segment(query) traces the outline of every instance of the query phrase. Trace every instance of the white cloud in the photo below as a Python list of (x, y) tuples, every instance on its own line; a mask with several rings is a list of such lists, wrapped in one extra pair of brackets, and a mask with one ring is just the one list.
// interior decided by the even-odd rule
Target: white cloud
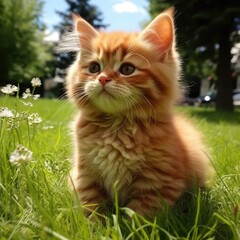
[(128, 0), (122, 0), (124, 1), (114, 4), (113, 7), (114, 11), (120, 13), (135, 13), (139, 12), (145, 14), (145, 10), (143, 8), (139, 7), (135, 4), (132, 2)]
[(59, 39), (59, 32), (55, 31), (51, 31), (47, 30), (45, 32), (46, 36), (44, 38), (45, 41), (53, 42), (57, 42)]

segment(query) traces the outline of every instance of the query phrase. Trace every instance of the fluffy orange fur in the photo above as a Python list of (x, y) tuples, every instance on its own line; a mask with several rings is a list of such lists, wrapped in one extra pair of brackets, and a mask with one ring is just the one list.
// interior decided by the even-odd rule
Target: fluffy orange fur
[(75, 29), (78, 36), (80, 45), (80, 51), (75, 61), (68, 71), (67, 82), (67, 89), (69, 98), (74, 100), (79, 110), (74, 126), (75, 144), (75, 158), (71, 175), (72, 181), (82, 203), (91, 206), (96, 206), (102, 203), (114, 201), (114, 185), (117, 181), (118, 202), (120, 206), (128, 207), (145, 216), (154, 216), (157, 210), (161, 208), (163, 201), (170, 205), (174, 204), (184, 190), (195, 183), (204, 186), (206, 182), (206, 174), (208, 167), (208, 160), (199, 134), (188, 120), (174, 114), (174, 104), (181, 94), (181, 88), (179, 82), (181, 71), (179, 57), (175, 47), (175, 38), (173, 16), (173, 10), (169, 9), (158, 16), (139, 34), (116, 32), (110, 33), (98, 32), (84, 20), (74, 15)]

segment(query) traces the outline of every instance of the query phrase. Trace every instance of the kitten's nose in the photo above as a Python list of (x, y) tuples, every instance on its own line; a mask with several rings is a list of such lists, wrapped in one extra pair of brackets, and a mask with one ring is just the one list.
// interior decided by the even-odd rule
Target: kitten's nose
[(100, 78), (99, 76), (99, 81), (103, 86), (112, 80), (108, 77), (106, 76), (101, 76)]

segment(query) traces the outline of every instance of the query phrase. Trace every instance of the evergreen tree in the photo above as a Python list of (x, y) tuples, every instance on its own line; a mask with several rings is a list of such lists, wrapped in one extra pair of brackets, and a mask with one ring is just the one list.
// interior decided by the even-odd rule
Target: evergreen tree
[(204, 68), (205, 60), (209, 60), (216, 63), (216, 79), (217, 95), (216, 110), (233, 110), (232, 95), (233, 84), (231, 78), (231, 50), (239, 34), (239, 23), (240, 11), (239, 0), (220, 1), (216, 0), (194, 0), (190, 1), (178, 0), (149, 0), (150, 5), (149, 10), (152, 18), (167, 7), (172, 6), (176, 7), (176, 22), (179, 45), (184, 53), (184, 58), (188, 60), (183, 63), (186, 64), (192, 64), (199, 68)]
[[(89, 0), (66, 0), (67, 5), (68, 3), (68, 7), (65, 12), (61, 12), (57, 11), (57, 12), (60, 16), (62, 18), (62, 22), (57, 26), (56, 27), (60, 32), (60, 41), (64, 33), (72, 30), (73, 24), (72, 17), (72, 13), (79, 15), (87, 21), (94, 27), (97, 29), (104, 28), (107, 26), (101, 22), (103, 21), (102, 17), (102, 14), (96, 6), (92, 5), (91, 5)], [(70, 54), (60, 53), (61, 54), (56, 54), (57, 62), (56, 68), (57, 68), (61, 70), (65, 70), (72, 62), (74, 58), (74, 54)], [(59, 72), (63, 72), (65, 71), (61, 71)]]

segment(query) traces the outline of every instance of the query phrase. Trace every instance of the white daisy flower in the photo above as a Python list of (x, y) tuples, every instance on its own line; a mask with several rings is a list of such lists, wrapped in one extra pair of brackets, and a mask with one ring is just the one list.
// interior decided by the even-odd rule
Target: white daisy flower
[(33, 78), (31, 81), (31, 83), (33, 87), (38, 87), (42, 85), (40, 84), (42, 84), (40, 79), (38, 78)]
[(1, 107), (0, 110), (0, 118), (14, 118), (14, 113), (12, 111), (5, 107)]
[(40, 98), (40, 94), (35, 94), (34, 96), (33, 94), (33, 99), (36, 100)]
[(32, 151), (31, 151), (22, 145), (20, 143), (16, 148), (10, 155), (10, 160), (9, 158), (10, 163), (15, 164), (13, 165), (18, 165), (26, 162), (30, 162), (33, 161), (33, 155)]
[(38, 124), (42, 122), (42, 120), (40, 116), (36, 113), (32, 113), (34, 114), (30, 114), (28, 117), (28, 121), (29, 125)]
[(25, 99), (32, 97), (32, 96), (31, 92), (29, 88), (27, 88), (24, 93), (23, 92), (22, 98)]
[(19, 119), (20, 117), (22, 121), (22, 119), (27, 119), (28, 117), (28, 113), (25, 111), (21, 112), (19, 115)]
[(19, 89), (17, 86), (9, 84), (8, 84), (0, 89), (2, 90), (1, 91), (6, 94), (9, 95), (11, 95), (18, 91)]

